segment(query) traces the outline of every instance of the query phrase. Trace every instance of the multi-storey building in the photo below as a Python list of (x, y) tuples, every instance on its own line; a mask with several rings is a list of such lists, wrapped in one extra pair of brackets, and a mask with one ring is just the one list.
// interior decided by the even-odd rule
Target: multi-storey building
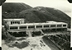
[[(19, 33), (21, 34), (22, 33), (22, 34), (26, 32), (26, 34), (30, 34), (30, 32), (34, 32), (34, 31), (41, 31), (42, 32), (43, 30), (48, 30), (47, 32), (49, 31), (49, 32), (52, 32), (52, 31), (61, 31), (61, 30), (64, 31), (64, 30), (67, 30), (68, 24), (63, 22), (48, 21), (44, 23), (24, 23), (24, 19), (4, 19), (4, 21), (6, 21), (9, 24), (9, 29), (8, 32), (13, 34), (16, 34), (16, 33), (19, 34)], [(49, 30), (50, 30), (50, 31)]]

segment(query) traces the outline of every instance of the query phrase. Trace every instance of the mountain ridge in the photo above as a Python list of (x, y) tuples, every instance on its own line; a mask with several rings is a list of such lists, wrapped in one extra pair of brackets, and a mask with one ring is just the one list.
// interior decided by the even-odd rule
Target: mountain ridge
[[(65, 22), (65, 23), (68, 23), (70, 28), (71, 18), (67, 15), (61, 11), (53, 8), (48, 8), (48, 7), (36, 7), (28, 10), (25, 10), (19, 13), (19, 17), (24, 17), (26, 20), (29, 20), (29, 22), (33, 22), (34, 23), (35, 22), (57, 21), (57, 22)], [(32, 20), (35, 19), (35, 20)], [(28, 14), (26, 15), (26, 14)], [(29, 15), (29, 14), (31, 14)], [(26, 17), (26, 18), (25, 17)], [(35, 18), (34, 18), (35, 17)]]
[[(38, 22), (46, 22), (46, 21), (57, 21), (57, 22), (65, 22), (65, 23), (68, 23), (69, 26), (68, 26), (69, 27), (71, 26), (71, 18), (66, 14), (63, 12), (59, 10), (54, 8), (50, 8), (50, 7), (42, 7), (43, 6), (35, 7), (33, 8), (28, 5), (22, 3), (16, 3), (14, 4), (13, 2), (12, 7), (15, 6), (14, 8), (14, 10), (12, 10), (13, 8), (11, 8), (11, 6), (9, 5), (10, 6), (9, 9), (5, 9), (4, 6), (6, 7), (9, 7), (5, 5), (2, 6), (4, 9), (3, 9), (3, 14), (2, 14), (3, 20), (4, 18), (24, 18), (26, 23), (38, 23)], [(16, 4), (17, 6), (14, 5)], [(19, 8), (18, 10), (17, 8)], [(7, 12), (5, 10), (7, 10)], [(20, 9), (20, 8), (22, 8)], [(10, 9), (11, 8), (11, 9)], [(8, 11), (9, 10), (9, 11)]]

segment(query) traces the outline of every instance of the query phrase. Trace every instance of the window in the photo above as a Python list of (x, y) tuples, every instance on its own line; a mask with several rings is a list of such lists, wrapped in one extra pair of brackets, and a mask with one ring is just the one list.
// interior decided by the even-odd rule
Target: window
[(36, 28), (42, 28), (42, 25), (37, 25)]
[(44, 27), (49, 27), (49, 25), (44, 25)]
[(66, 27), (65, 23), (63, 26), (64, 27)]
[(18, 29), (18, 27), (17, 27), (13, 26), (15, 27), (10, 27), (10, 29)]
[(51, 25), (51, 27), (56, 27), (56, 25)]
[(34, 26), (28, 26), (28, 28), (34, 28)]
[(26, 29), (26, 26), (20, 26), (20, 29)]
[(62, 27), (62, 25), (57, 25), (57, 27)]
[(11, 24), (20, 24), (20, 22), (18, 21), (11, 21)]

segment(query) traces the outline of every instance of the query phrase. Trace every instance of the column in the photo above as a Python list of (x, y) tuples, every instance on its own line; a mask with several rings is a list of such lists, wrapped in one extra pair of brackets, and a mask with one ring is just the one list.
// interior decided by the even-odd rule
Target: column
[(28, 26), (25, 27), (28, 29)]
[(36, 26), (35, 24), (35, 28), (36, 30)]
[(18, 25), (18, 29), (19, 31), (19, 27)]

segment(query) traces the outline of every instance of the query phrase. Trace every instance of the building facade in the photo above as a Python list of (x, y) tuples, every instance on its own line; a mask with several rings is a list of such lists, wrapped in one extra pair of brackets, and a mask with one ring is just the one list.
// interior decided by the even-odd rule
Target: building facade
[(8, 32), (15, 35), (16, 34), (21, 34), (19, 35), (23, 34), (21, 35), (25, 34), (29, 36), (31, 36), (32, 32), (39, 31), (43, 34), (45, 33), (42, 33), (46, 31), (44, 30), (48, 30), (46, 32), (59, 31), (66, 31), (68, 26), (68, 24), (63, 22), (58, 22), (52, 21), (48, 21), (44, 23), (24, 23), (24, 19), (4, 19), (4, 21), (5, 21), (9, 24), (9, 28)]

